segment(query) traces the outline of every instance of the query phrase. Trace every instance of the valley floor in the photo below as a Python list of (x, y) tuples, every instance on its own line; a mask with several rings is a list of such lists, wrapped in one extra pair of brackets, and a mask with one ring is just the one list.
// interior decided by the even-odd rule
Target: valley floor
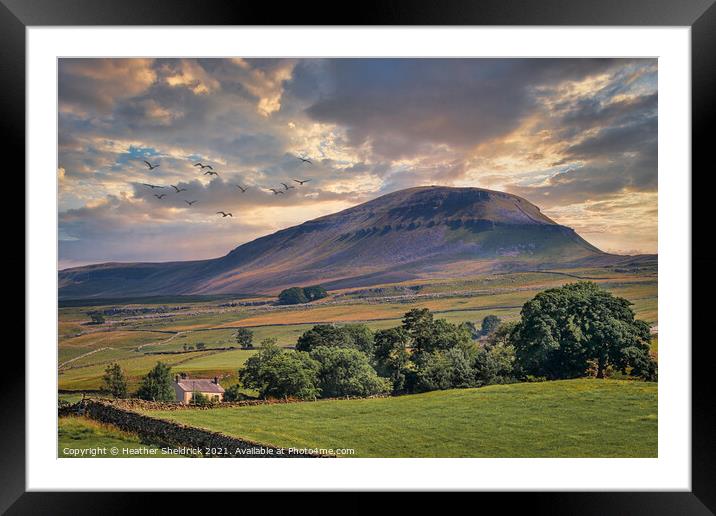
[[(163, 299), (161, 304), (130, 302), (101, 306), (61, 307), (59, 311), (58, 388), (64, 391), (89, 391), (99, 389), (105, 367), (112, 362), (118, 362), (127, 374), (131, 390), (136, 389), (142, 376), (160, 360), (171, 366), (174, 373), (185, 372), (194, 377), (220, 377), (225, 387), (236, 382), (236, 371), (254, 351), (225, 349), (235, 345), (234, 334), (237, 327), (251, 328), (256, 346), (265, 338), (275, 338), (281, 346), (293, 346), (301, 334), (317, 323), (363, 322), (374, 330), (400, 325), (403, 314), (413, 308), (428, 308), (440, 317), (455, 323), (469, 321), (479, 325), (483, 317), (492, 314), (509, 321), (518, 318), (521, 305), (541, 290), (586, 278), (595, 281), (608, 290), (633, 302), (637, 317), (657, 325), (657, 282), (656, 269), (631, 270), (627, 271), (602, 268), (486, 275), (466, 278), (425, 280), (332, 292), (329, 297), (309, 305), (275, 306), (271, 297), (230, 300), (225, 298), (214, 300)], [(109, 311), (104, 324), (90, 325), (87, 312), (95, 310)]]

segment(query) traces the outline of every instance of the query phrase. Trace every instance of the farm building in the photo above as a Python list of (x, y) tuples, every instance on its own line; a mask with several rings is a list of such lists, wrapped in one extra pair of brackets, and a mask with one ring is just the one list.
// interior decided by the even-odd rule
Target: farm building
[(184, 403), (190, 403), (193, 395), (199, 393), (205, 396), (210, 400), (219, 402), (223, 401), (224, 390), (219, 383), (217, 376), (212, 379), (192, 379), (176, 376), (174, 386), (177, 401)]

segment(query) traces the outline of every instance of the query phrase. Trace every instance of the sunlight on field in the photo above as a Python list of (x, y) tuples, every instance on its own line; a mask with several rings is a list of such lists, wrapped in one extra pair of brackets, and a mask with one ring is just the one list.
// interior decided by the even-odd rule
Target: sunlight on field
[(154, 412), (149, 414), (186, 424), (284, 447), (354, 448), (357, 457), (657, 457), (657, 383), (610, 380), (568, 380), (562, 381), (491, 386), (478, 389), (440, 391), (392, 398), (325, 401), (232, 408)]
[[(496, 274), (453, 279), (415, 280), (401, 283), (340, 290), (315, 304), (298, 306), (242, 305), (227, 299), (184, 302), (178, 299), (166, 299), (168, 309), (132, 317), (109, 312), (103, 325), (88, 325), (90, 310), (120, 308), (156, 310), (164, 305), (156, 302), (141, 304), (91, 306), (60, 308), (58, 364), (62, 364), (59, 385), (61, 389), (98, 389), (101, 385), (101, 377), (107, 364), (116, 361), (126, 370), (132, 387), (159, 360), (173, 366), (176, 372), (179, 365), (195, 374), (219, 373), (233, 377), (247, 355), (241, 350), (210, 353), (212, 349), (236, 347), (235, 332), (237, 327), (249, 327), (253, 333), (253, 344), (258, 347), (263, 339), (274, 338), (280, 346), (294, 346), (300, 335), (317, 323), (366, 323), (373, 331), (398, 326), (404, 314), (413, 307), (428, 308), (438, 317), (453, 323), (468, 321), (479, 324), (486, 315), (494, 314), (505, 320), (517, 320), (522, 304), (541, 290), (584, 278), (596, 281), (603, 287), (632, 301), (637, 316), (651, 324), (658, 323), (657, 281), (653, 273), (623, 273), (602, 269), (572, 269), (563, 271)], [(199, 353), (181, 353), (203, 345), (207, 351)], [(180, 353), (169, 355), (144, 355), (159, 351)], [(256, 299), (265, 303), (267, 298)]]

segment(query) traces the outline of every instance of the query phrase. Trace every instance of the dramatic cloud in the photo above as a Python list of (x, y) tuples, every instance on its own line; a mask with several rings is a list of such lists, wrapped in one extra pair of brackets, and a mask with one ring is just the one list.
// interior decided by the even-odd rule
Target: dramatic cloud
[[(257, 236), (362, 202), (397, 189), (430, 184), (485, 187), (513, 192), (534, 202), (561, 223), (572, 226), (596, 245), (612, 251), (656, 252), (657, 128), (657, 60), (567, 59), (234, 59), (61, 59), (59, 65), (59, 148), (60, 266), (101, 261), (168, 260), (213, 257)], [(219, 176), (205, 175), (196, 162), (210, 164)], [(220, 219), (217, 210), (232, 211), (233, 219)], [(143, 160), (161, 165), (150, 172)], [(301, 187), (294, 179), (312, 179)], [(312, 164), (302, 163), (297, 156), (310, 158)], [(165, 186), (153, 190), (143, 184)], [(243, 194), (235, 185), (249, 188)]]

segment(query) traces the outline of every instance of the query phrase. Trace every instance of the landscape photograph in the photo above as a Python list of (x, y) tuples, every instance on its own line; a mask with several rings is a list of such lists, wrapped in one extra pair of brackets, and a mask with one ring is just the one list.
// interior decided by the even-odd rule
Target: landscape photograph
[(657, 190), (658, 68), (657, 59), (500, 58), (235, 58), (62, 58), (58, 60), (57, 458), (74, 458), (653, 458), (658, 457), (658, 199)]

